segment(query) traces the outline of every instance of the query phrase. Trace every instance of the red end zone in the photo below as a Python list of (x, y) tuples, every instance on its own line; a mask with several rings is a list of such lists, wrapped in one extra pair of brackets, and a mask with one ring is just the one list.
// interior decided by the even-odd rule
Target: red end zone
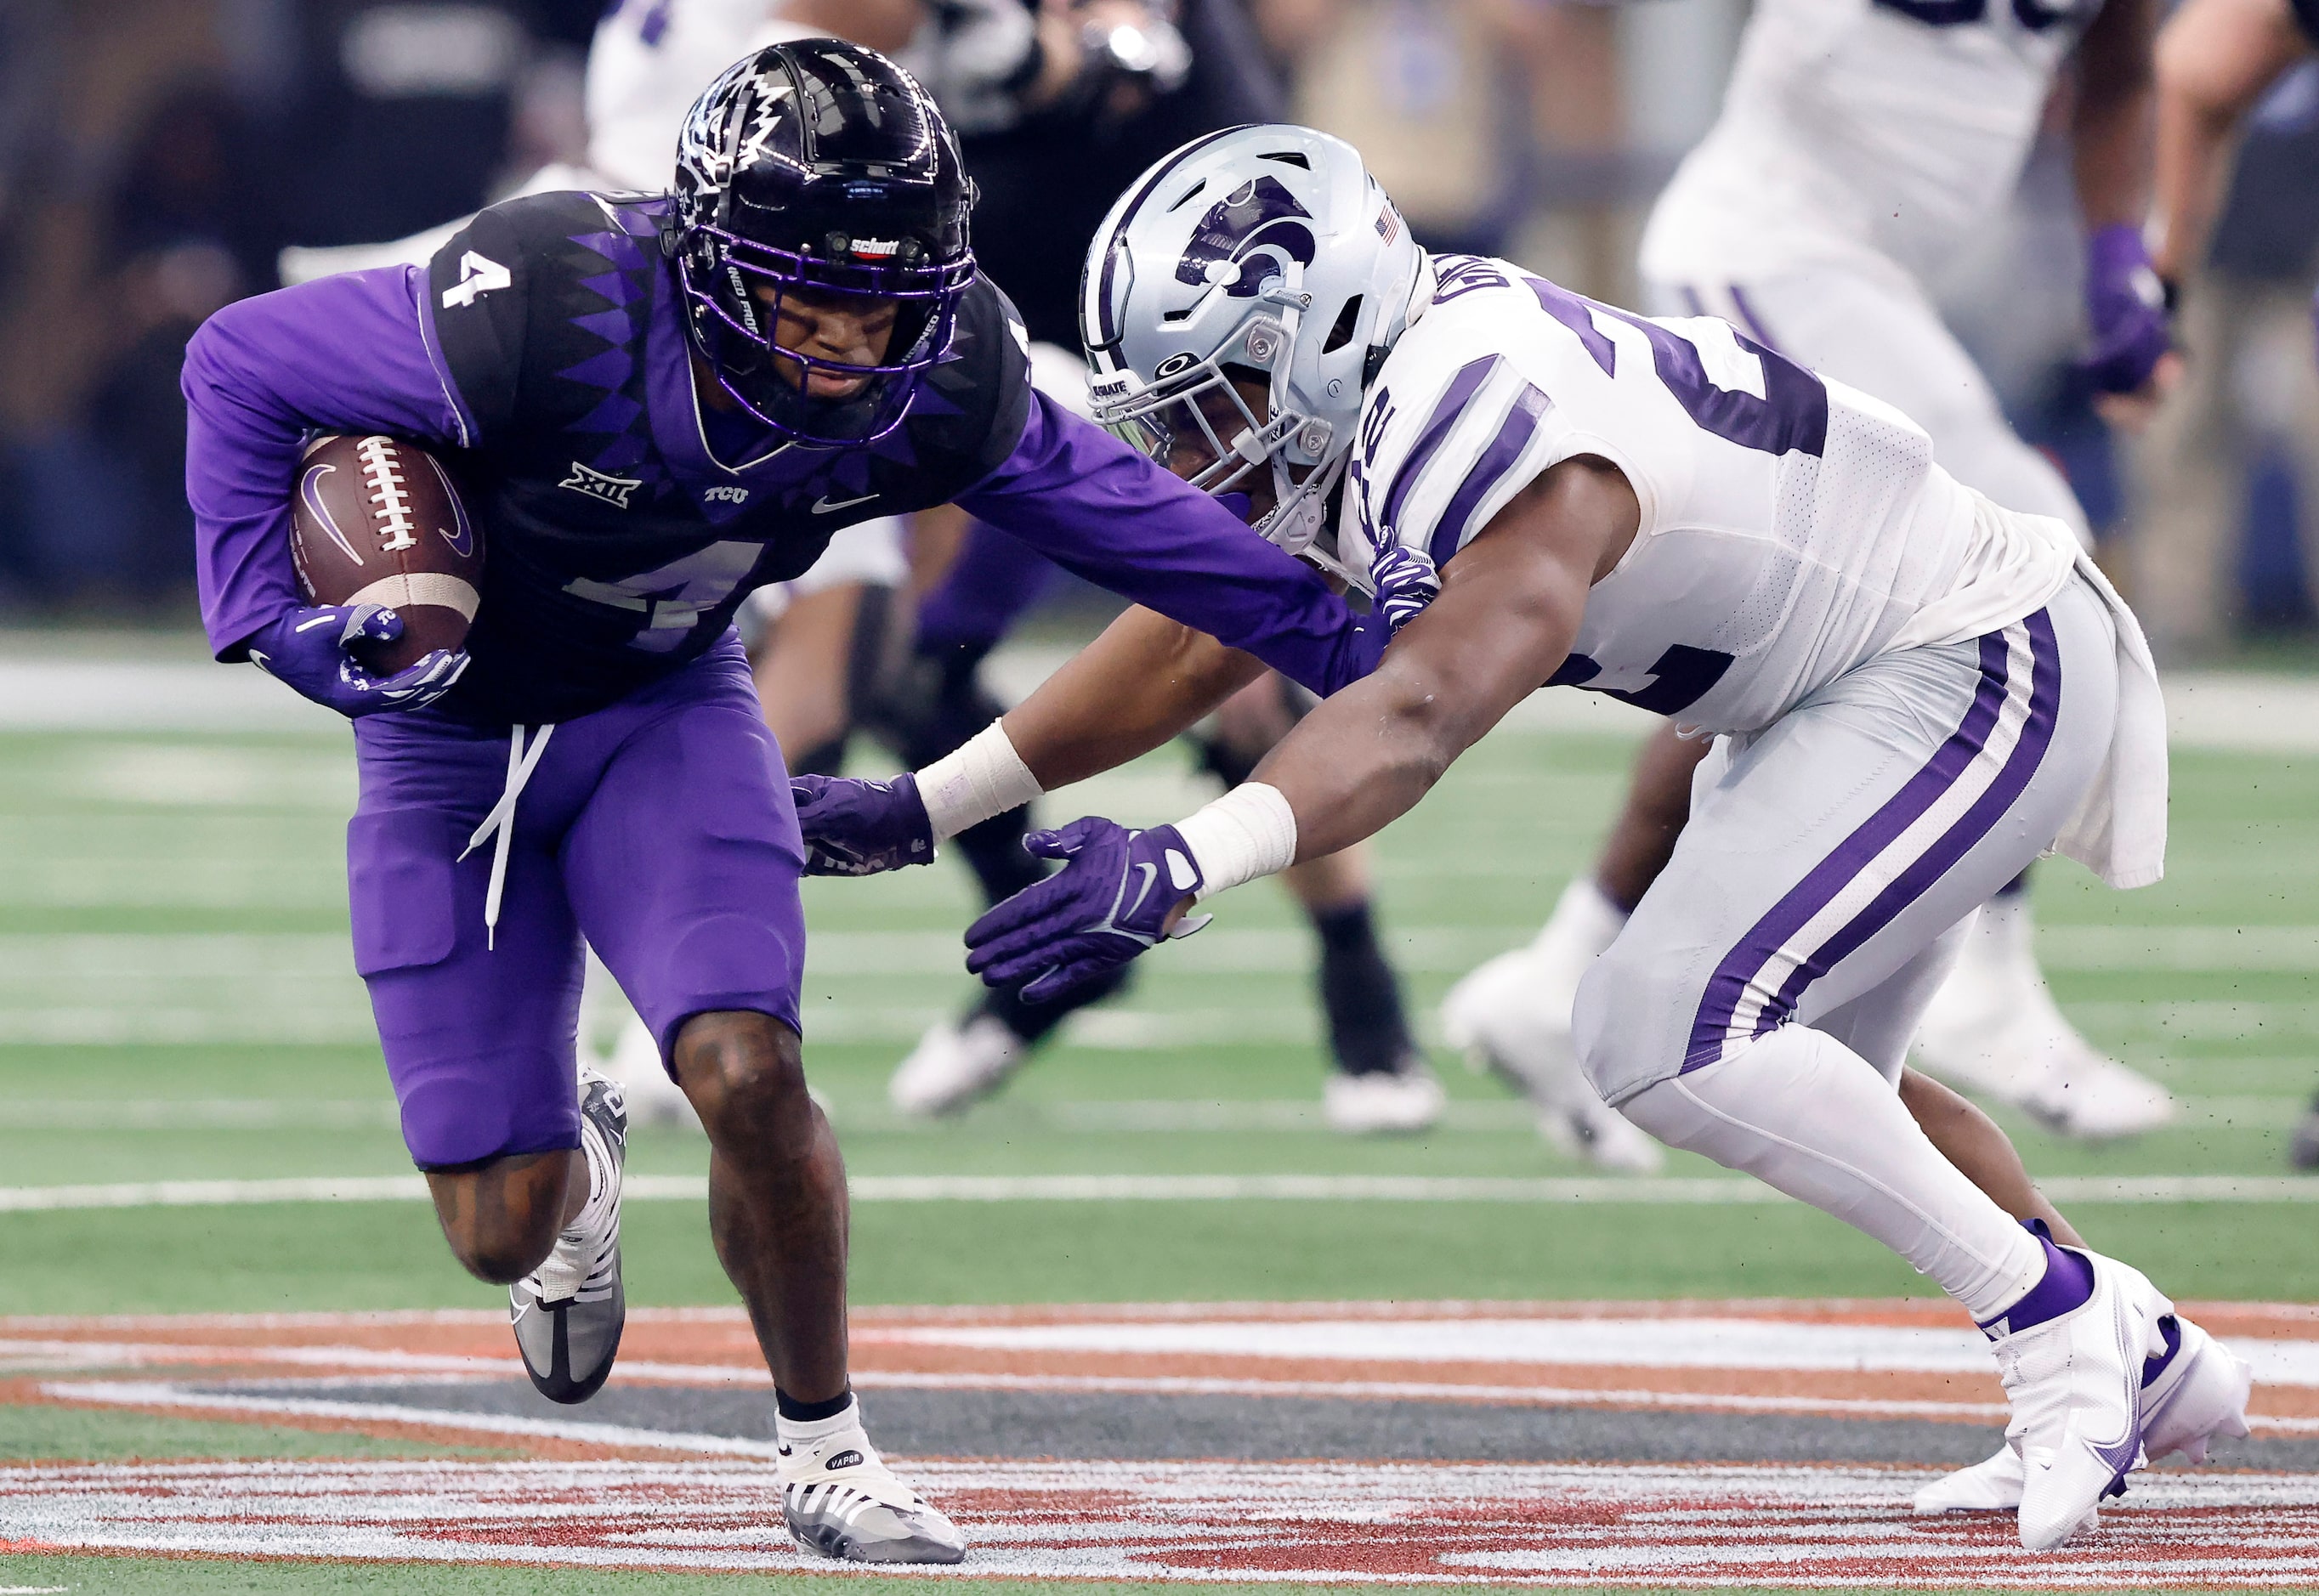
[[(2148, 1471), (2093, 1537), (2032, 1560), (2005, 1519), (1916, 1519), (1907, 1499), (1935, 1470), (1854, 1465), (1087, 1462), (941, 1458), (907, 1465), (970, 1532), (975, 1549), (961, 1573), (1071, 1578), (1674, 1585), (2003, 1585), (2047, 1589), (2319, 1585), (2319, 1474)], [(553, 1420), (425, 1409), (426, 1381), (505, 1380), (519, 1371), (498, 1314), (0, 1320), (0, 1398), (486, 1442), (525, 1453), (523, 1461), (31, 1465), (0, 1469), (0, 1548), (829, 1572), (786, 1546), (767, 1442), (591, 1422), (585, 1407)], [(1299, 1396), (1991, 1422), (2003, 1410), (1979, 1336), (1938, 1303), (1238, 1304), (863, 1311), (854, 1320), (861, 1386)], [(2319, 1433), (2319, 1312), (2298, 1306), (2204, 1304), (2188, 1309), (2257, 1363), (2256, 1436)], [(616, 1382), (627, 1387), (766, 1384), (737, 1310), (635, 1312)], [(409, 1381), (400, 1409), (337, 1401), (336, 1381)], [(263, 1393), (220, 1388), (246, 1377), (266, 1381)]]

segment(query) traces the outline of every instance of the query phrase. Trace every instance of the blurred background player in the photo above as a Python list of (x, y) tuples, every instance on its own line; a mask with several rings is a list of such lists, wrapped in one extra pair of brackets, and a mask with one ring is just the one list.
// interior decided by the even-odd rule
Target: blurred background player
[[(2211, 395), (2230, 366), (2224, 356), (2247, 322), (2266, 320), (2260, 307), (2232, 303), (2233, 296), (2217, 294), (2220, 311), (2199, 304), (2205, 294), (2188, 291), (2223, 208), (2234, 150), (2248, 116), (2290, 69), (2319, 55), (2319, 0), (2187, 0), (2169, 20), (2159, 40), (2154, 266), (2170, 302), (2183, 302), (2190, 389), (2201, 395)], [(2297, 1124), (2288, 1150), (2296, 1168), (2319, 1168), (2319, 1101)], [(2176, 437), (2155, 440), (2180, 457), (2215, 446), (2209, 425), (2193, 425)], [(2174, 556), (2197, 568), (2190, 576), (2201, 588), (2211, 587), (2217, 552), (2212, 546), (2195, 546)], [(2212, 403), (2184, 407), (2191, 417), (2211, 422)], [(2319, 416), (2307, 416), (2313, 443), (2319, 443)], [(2189, 526), (2209, 525), (2207, 518), (2187, 517)], [(2319, 296), (2310, 307), (2319, 319)]]
[[(2084, 225), (2090, 381), (2116, 405), (2146, 404), (2171, 374), (2167, 311), (2140, 232), (2148, 196), (2153, 0), (2050, 7), (2034, 0), (1764, 0), (1748, 23), (1719, 120), (1660, 195), (1642, 240), (1640, 265), (1655, 314), (1717, 314), (1769, 347), (1894, 404), (1926, 428), (1943, 465), (2005, 508), (2062, 518), (2086, 538), (2086, 518), (2062, 473), (2013, 431), (1990, 385), (1942, 320), (1926, 287), (1999, 213), (2013, 192), (2058, 74), (2073, 60), (2071, 128), (2077, 197)], [(1584, 970), (1611, 942), (1669, 857), (1690, 809), (1692, 772), (1709, 745), (1671, 721), (1642, 752), (1623, 811), (1593, 870), (1572, 883), (1535, 942), (1484, 965), (1451, 991), (1443, 1006), (1444, 1033), (1540, 1096), (1584, 1094), (1572, 1062), (1569, 1009)], [(2026, 877), (1983, 908), (1915, 1042), (1916, 1061), (1941, 1078), (2019, 1106), (2061, 1134), (2106, 1141), (2166, 1124), (2176, 1107), (2162, 1087), (2098, 1052), (2060, 1013), (2036, 965)]]

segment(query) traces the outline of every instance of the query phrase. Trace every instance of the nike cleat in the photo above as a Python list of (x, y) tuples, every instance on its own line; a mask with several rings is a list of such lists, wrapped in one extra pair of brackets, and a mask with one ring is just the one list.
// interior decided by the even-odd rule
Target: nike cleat
[(2043, 1323), (1998, 1336), (1991, 1348), (2013, 1409), (2007, 1438), (2024, 1466), (2017, 1526), (2022, 1545), (2034, 1551), (2052, 1550), (2084, 1525), (2102, 1499), (2121, 1490), (2126, 1474), (2143, 1465), (2142, 1378), (2146, 1361), (2163, 1356), (2166, 1348), (2160, 1321), (2172, 1306), (2138, 1271), (2098, 1254), (2068, 1249), (2089, 1262), (2093, 1275), (2092, 1294), (2080, 1306)]
[(943, 1021), (928, 1030), (911, 1054), (898, 1067), (889, 1084), (889, 1101), (897, 1113), (908, 1118), (932, 1118), (959, 1113), (999, 1088), (1029, 1057), (1030, 1047), (997, 1016), (978, 1009), (960, 1022)]
[(602, 1387), (615, 1361), (626, 1320), (619, 1250), (620, 1189), (627, 1121), (620, 1086), (583, 1066), (580, 1071), (582, 1142), (591, 1176), (590, 1198), (573, 1222), (560, 1234), (551, 1253), (536, 1272), (510, 1287), (512, 1328), (528, 1375), (536, 1389), (554, 1402), (569, 1404), (585, 1402)]
[(1493, 957), (1462, 978), (1443, 999), (1439, 1019), (1445, 1041), (1463, 1051), (1471, 1068), (1494, 1075), (1524, 1096), (1534, 1110), (1540, 1137), (1565, 1153), (1610, 1170), (1647, 1175), (1662, 1168), (1665, 1154), (1656, 1141), (1602, 1102), (1578, 1066), (1570, 1023), (1578, 981), (1598, 951), (1589, 939), (1562, 948), (1553, 923), (1536, 943)]
[(833, 1559), (879, 1564), (957, 1564), (965, 1557), (966, 1539), (952, 1521), (890, 1471), (857, 1423), (812, 1443), (781, 1447), (781, 1468), (785, 1522), (798, 1545), (807, 1551)]
[(1323, 1108), (1326, 1123), (1340, 1133), (1358, 1135), (1419, 1133), (1432, 1128), (1442, 1114), (1447, 1100), (1440, 1084), (1422, 1058), (1412, 1052), (1394, 1069), (1352, 1073), (1332, 1069), (1324, 1085)]
[[(2192, 1465), (2205, 1462), (2212, 1441), (2217, 1437), (2243, 1438), (2248, 1432), (2244, 1409), (2251, 1391), (2251, 1370), (2247, 1363), (2187, 1318), (2169, 1312), (2158, 1321), (2166, 1350), (2144, 1362), (2142, 1392), (2143, 1443), (2148, 1460), (2153, 1463), (2179, 1451)], [(2026, 1470), (2020, 1456), (2008, 1445), (1981, 1463), (1946, 1474), (1917, 1492), (1913, 1506), (1918, 1514), (2018, 1510)]]

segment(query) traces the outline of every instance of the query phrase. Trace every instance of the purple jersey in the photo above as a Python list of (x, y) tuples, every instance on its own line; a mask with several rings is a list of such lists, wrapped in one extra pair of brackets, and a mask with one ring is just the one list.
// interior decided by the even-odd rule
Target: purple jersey
[(511, 201), (483, 212), (426, 267), (347, 274), (232, 305), (210, 320), (187, 350), (188, 495), (196, 515), (203, 616), (218, 658), (239, 659), (248, 636), (296, 600), (287, 537), (289, 489), (302, 438), (316, 429), (379, 431), (429, 443), (458, 481), (489, 548), (483, 598), (468, 645), (474, 662), (442, 709), (480, 724), (560, 722), (616, 702), (709, 649), (749, 591), (804, 573), (842, 525), (954, 501), (1091, 581), (1250, 652), (1322, 693), (1358, 677), (1382, 643), (1299, 563), (1261, 541), (1217, 504), (1034, 392), (1012, 308), (987, 281), (967, 295), (950, 356), (922, 380), (902, 426), (875, 444), (824, 449), (763, 436), (753, 449), (709, 448), (670, 267), (659, 244), (664, 202), (554, 193)]

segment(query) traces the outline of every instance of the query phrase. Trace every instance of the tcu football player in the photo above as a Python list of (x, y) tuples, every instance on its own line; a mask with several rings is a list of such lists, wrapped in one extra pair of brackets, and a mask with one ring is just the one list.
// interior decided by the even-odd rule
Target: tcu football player
[[(1653, 320), (1583, 299), (1502, 260), (1420, 253), (1351, 148), (1302, 128), (1255, 128), (1187, 145), (1121, 199), (1088, 260), (1083, 312), (1100, 418), (1286, 546), (1366, 586), (1405, 621), (1376, 672), (1313, 709), (1243, 785), (1176, 825), (1132, 832), (1092, 816), (1031, 841), (1066, 866), (971, 927), (970, 965), (991, 983), (1033, 978), (1026, 996), (1064, 992), (1205, 923), (1185, 915), (1214, 892), (1349, 844), (1409, 810), (1457, 756), (1530, 692), (1555, 683), (1619, 694), (1714, 741), (1682, 840), (1579, 993), (1578, 1058), (1602, 1098), (1654, 1137), (1756, 1176), (1882, 1241), (1950, 1293), (1988, 1334), (2012, 1406), (2009, 1492), (2025, 1546), (2058, 1545), (2144, 1456), (2242, 1432), (2248, 1371), (2133, 1269), (2074, 1245), (1984, 1118), (1945, 1123), (2012, 1213), (1941, 1153), (1894, 1090), (1915, 1024), (1979, 904), (2052, 844), (2123, 887), (2157, 879), (2164, 860), (2164, 713), (2140, 629), (2060, 520), (2006, 511), (1934, 464), (1930, 438), (1899, 412), (1710, 318)], [(1134, 611), (969, 748), (1015, 784), (983, 794), (940, 766), (889, 784), (813, 782), (808, 843), (863, 863), (907, 862), (988, 804), (1076, 779), (1131, 756), (1246, 678), (1250, 663)]]
[[(2083, 512), (2056, 468), (2013, 432), (1988, 381), (1941, 320), (1928, 288), (1985, 231), (2010, 197), (2062, 66), (2073, 61), (2071, 130), (2077, 192), (2087, 231), (2085, 302), (2093, 345), (2087, 369), (2093, 386), (2139, 414), (2171, 370), (2167, 311), (2141, 237), (2149, 193), (2152, 0), (1764, 0), (1750, 15), (1719, 117), (1657, 200), (1641, 243), (1640, 266), (1657, 314), (1721, 316), (1773, 351), (1898, 407), (1926, 431), (1941, 466), (2005, 509), (2057, 518), (2085, 537)], [(2005, 884), (1980, 915), (1914, 1045), (1917, 1063), (1948, 1080), (2018, 1105), (2062, 1134), (2102, 1141), (2154, 1129), (2176, 1113), (2164, 1089), (2096, 1050), (2060, 1013), (2036, 966), (2026, 879)], [(1469, 974), (1443, 1002), (1444, 1033), (1533, 1090), (1571, 1090), (1571, 1004), (1587, 967), (1613, 940), (1676, 843), (1703, 740), (1680, 740), (1670, 726), (1642, 752), (1626, 807), (1594, 869), (1571, 885), (1537, 939)]]
[[(589, 1396), (609, 1373), (623, 1320), (617, 1229), (624, 1117), (617, 1091), (575, 1075), (573, 1028), (584, 934), (645, 1016), (712, 1141), (710, 1228), (777, 1384), (788, 1524), (812, 1550), (874, 1561), (956, 1561), (958, 1531), (885, 1468), (863, 1431), (846, 1377), (844, 1177), (832, 1132), (807, 1093), (799, 1039), (801, 839), (731, 619), (753, 587), (800, 574), (850, 521), (955, 501), (1077, 571), (1329, 691), (1375, 663), (1370, 632), (1308, 567), (1253, 538), (1225, 509), (1033, 391), (1007, 302), (975, 269), (967, 231), (970, 193), (941, 115), (911, 79), (876, 53), (829, 40), (772, 46), (729, 68), (686, 122), (670, 197), (541, 194), (484, 211), (425, 266), (347, 274), (239, 303), (214, 316), (188, 348), (189, 467), (205, 620), (218, 659), (257, 658), (299, 691), (354, 717), (361, 797), (348, 832), (352, 933), (413, 1159), (428, 1173), (445, 1236), (472, 1273), (510, 1285), (517, 1339), (537, 1386), (560, 1401)], [(314, 430), (386, 433), (431, 445), (462, 491), (489, 555), (466, 655), (376, 681), (342, 646), (354, 615), (302, 608), (286, 538), (292, 477), (303, 436)]]

